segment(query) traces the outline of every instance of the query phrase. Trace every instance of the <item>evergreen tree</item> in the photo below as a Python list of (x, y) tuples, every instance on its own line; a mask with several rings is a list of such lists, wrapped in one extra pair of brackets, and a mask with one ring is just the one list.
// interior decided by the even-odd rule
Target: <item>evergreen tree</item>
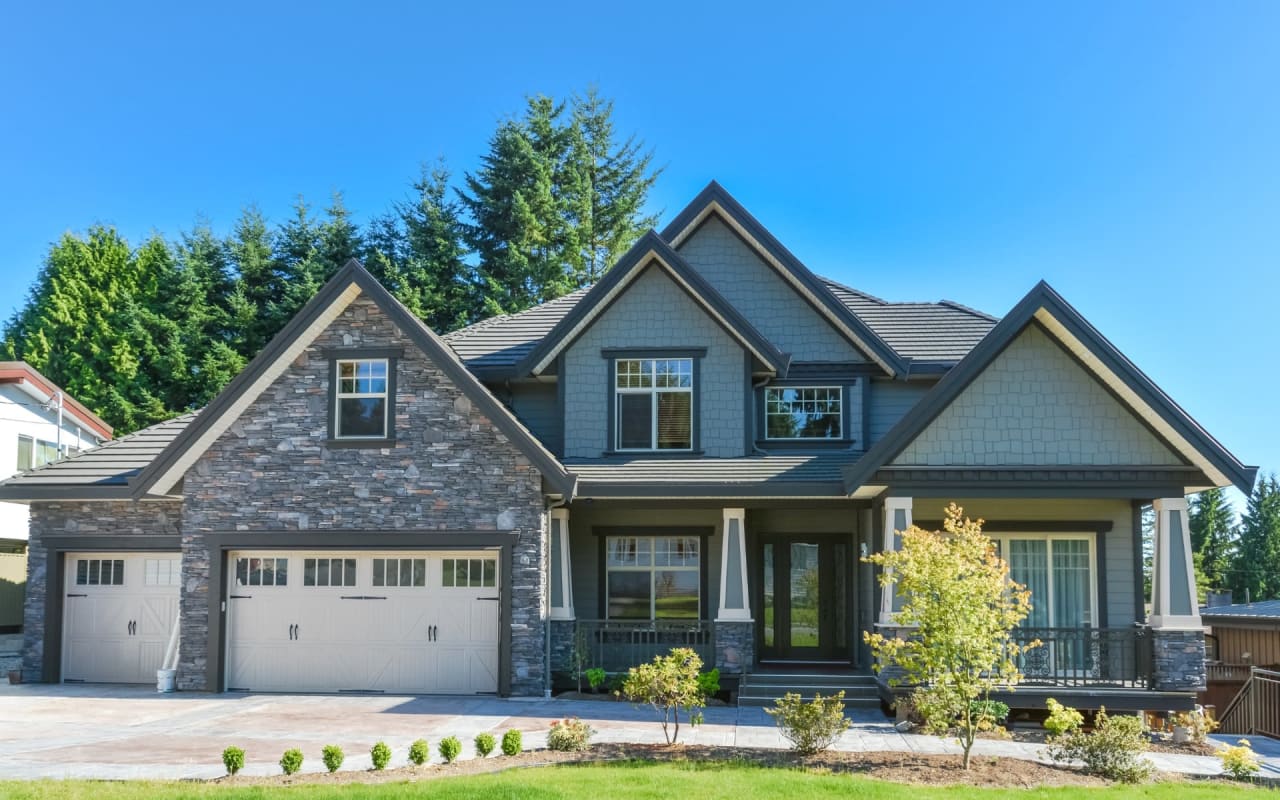
[(462, 240), (463, 228), (457, 203), (449, 198), (449, 173), (441, 162), (432, 169), (424, 168), (414, 187), (414, 201), (400, 204), (397, 209), (405, 233), (404, 240), (407, 250), (399, 297), (435, 331), (442, 333), (464, 326), (475, 319), (472, 268), (465, 262), (466, 248)]
[(1223, 490), (1214, 488), (1202, 492), (1192, 498), (1189, 511), (1189, 525), (1192, 549), (1202, 570), (1206, 584), (1203, 589), (1224, 589), (1228, 584), (1227, 577), (1234, 541), (1235, 516)]
[(229, 260), (236, 277), (232, 291), (233, 299), (229, 305), (233, 315), (232, 322), (237, 333), (237, 351), (247, 359), (254, 357), (287, 320), (281, 316), (284, 309), (285, 283), (278, 271), (273, 252), (273, 236), (262, 213), (253, 205), (242, 210), (227, 244)]
[(1250, 496), (1243, 516), (1235, 555), (1231, 562), (1231, 583), (1235, 602), (1244, 602), (1246, 595), (1252, 600), (1280, 598), (1280, 483), (1274, 475), (1260, 477)]

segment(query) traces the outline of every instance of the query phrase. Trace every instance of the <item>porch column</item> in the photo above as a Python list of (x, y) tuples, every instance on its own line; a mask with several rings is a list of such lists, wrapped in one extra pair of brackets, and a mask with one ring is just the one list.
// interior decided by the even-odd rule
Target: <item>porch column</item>
[(1188, 506), (1184, 497), (1154, 499), (1155, 522), (1152, 585), (1152, 611), (1151, 616), (1153, 689), (1164, 691), (1199, 691), (1205, 687), (1204, 645), (1203, 628), (1199, 612), (1188, 523)]
[(569, 508), (563, 507), (550, 510), (550, 590), (551, 596), (550, 619), (555, 620), (574, 620), (575, 616), (572, 594), (569, 541)]
[(718, 610), (714, 621), (715, 665), (724, 675), (741, 674), (754, 664), (755, 628), (750, 611), (745, 542), (745, 508), (724, 508), (723, 515), (720, 580)]
[(745, 549), (745, 508), (725, 508), (723, 513), (722, 555), (719, 606), (715, 622), (752, 622), (748, 599), (748, 584)]
[[(913, 525), (913, 499), (909, 497), (887, 497), (884, 502), (883, 513), (884, 551), (895, 551), (901, 548), (901, 533)], [(879, 620), (880, 625), (891, 625), (893, 612), (901, 609), (901, 601), (892, 582), (882, 586)]]

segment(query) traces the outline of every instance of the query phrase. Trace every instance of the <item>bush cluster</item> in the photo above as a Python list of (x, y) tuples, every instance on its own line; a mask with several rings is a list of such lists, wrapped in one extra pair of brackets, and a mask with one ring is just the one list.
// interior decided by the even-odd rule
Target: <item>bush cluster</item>
[(510, 757), (522, 753), (522, 735), (520, 731), (515, 729), (510, 729), (504, 734), (501, 743), (501, 747), (503, 754)]
[(428, 761), (430, 756), (428, 742), (424, 739), (418, 739), (413, 742), (409, 748), (408, 757), (411, 763), (415, 765), (420, 766)]
[(1087, 771), (1109, 779), (1127, 783), (1138, 783), (1149, 777), (1155, 767), (1141, 755), (1148, 750), (1148, 740), (1141, 719), (1135, 716), (1108, 717), (1104, 708), (1100, 708), (1095, 717), (1095, 726), (1092, 732), (1076, 731), (1054, 739), (1047, 750), (1051, 758), (1061, 761), (1082, 761)]
[(1065, 706), (1054, 699), (1050, 698), (1045, 702), (1049, 713), (1043, 725), (1047, 732), (1050, 739), (1061, 737), (1079, 729), (1083, 723), (1083, 716), (1080, 712), (1073, 708)]
[(442, 739), (438, 745), (438, 751), (446, 763), (452, 763), (460, 755), (462, 747), (460, 740), (456, 737), (450, 736)]
[(487, 757), (494, 749), (496, 745), (495, 737), (489, 733), (485, 732), (477, 735), (474, 740), (474, 746), (477, 753), (481, 758)]
[(1261, 766), (1256, 754), (1251, 748), (1249, 741), (1241, 738), (1236, 746), (1227, 747), (1220, 751), (1219, 755), (1224, 771), (1236, 780), (1247, 780), (1260, 770)]
[(391, 760), (392, 754), (390, 747), (385, 742), (379, 741), (372, 747), (370, 755), (373, 768), (379, 771), (384, 770)]
[(341, 766), (345, 758), (345, 754), (341, 747), (334, 745), (326, 745), (322, 750), (322, 760), (327, 770), (331, 773), (336, 772)]
[(281, 768), (285, 775), (293, 775), (299, 771), (303, 762), (303, 754), (299, 749), (291, 748), (284, 752), (279, 762)]
[(577, 718), (567, 718), (562, 720), (553, 721), (548, 735), (548, 748), (557, 751), (582, 751), (588, 748), (590, 738), (595, 732), (588, 724)]
[(844, 713), (844, 690), (828, 698), (816, 693), (813, 701), (805, 702), (802, 696), (796, 693), (789, 693), (775, 702), (775, 708), (765, 710), (769, 715), (773, 716), (783, 736), (791, 742), (794, 750), (803, 755), (811, 755), (828, 749), (850, 725)]

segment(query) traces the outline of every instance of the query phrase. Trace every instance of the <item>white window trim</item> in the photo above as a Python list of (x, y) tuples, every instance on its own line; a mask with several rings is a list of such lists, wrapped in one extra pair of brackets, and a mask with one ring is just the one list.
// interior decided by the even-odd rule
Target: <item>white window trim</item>
[[(349, 359), (336, 359), (334, 363), (334, 407), (331, 411), (334, 415), (333, 438), (343, 440), (382, 440), (390, 437), (390, 400), (388, 391), (390, 386), (390, 358), (351, 358)], [(377, 435), (361, 435), (343, 434), (341, 428), (341, 407), (343, 399), (384, 399), (383, 432)], [(341, 370), (343, 364), (357, 364), (366, 363), (381, 363), (384, 367), (384, 392), (341, 392), (342, 383)]]
[[(618, 358), (613, 361), (612, 377), (614, 396), (614, 429), (613, 433), (616, 452), (651, 452), (674, 453), (693, 451), (694, 404), (692, 395), (694, 390), (694, 359), (686, 357), (664, 358)], [(684, 393), (690, 395), (689, 413), (690, 417), (690, 446), (686, 448), (658, 448), (658, 404), (656, 395), (660, 393)], [(655, 396), (651, 405), (651, 417), (650, 446), (646, 448), (625, 448), (621, 446), (622, 412), (619, 396), (624, 394), (647, 395)], [(677, 362), (685, 362), (689, 363), (690, 387), (657, 387), (657, 365), (658, 361)], [(618, 387), (618, 366), (625, 362), (642, 362), (649, 361), (653, 365), (650, 372), (651, 383), (650, 387)]]
[[(1060, 627), (1055, 620), (1056, 610), (1053, 605), (1054, 589), (1054, 578), (1052, 541), (1057, 540), (1085, 541), (1088, 546), (1090, 597), (1090, 627), (1096, 629), (1099, 625), (1098, 585), (1097, 537), (1095, 533), (1081, 532), (1054, 532), (1052, 533), (991, 533), (985, 534), (994, 541), (1033, 540), (1046, 542), (1046, 555), (1048, 567), (1049, 623), (1046, 627), (1053, 628)], [(1002, 545), (1000, 557), (1008, 563), (1008, 548)]]
[[(620, 534), (607, 536), (605, 544), (606, 549), (604, 598), (605, 618), (639, 622), (643, 621), (654, 622), (660, 620), (656, 616), (656, 575), (658, 571), (674, 571), (695, 572), (698, 576), (697, 616), (690, 618), (660, 618), (673, 621), (702, 619), (702, 561), (706, 556), (703, 545), (703, 537), (695, 534), (674, 534), (636, 535)], [(611, 572), (625, 572), (648, 573), (650, 577), (650, 616), (645, 620), (641, 618), (610, 618), (609, 613), (610, 603), (609, 580)], [(698, 564), (691, 566), (669, 566), (656, 564), (656, 539), (692, 538), (698, 542)], [(649, 540), (650, 546), (649, 554), (650, 564), (633, 566), (612, 566), (608, 564), (608, 554), (609, 542), (618, 539), (626, 539)]]
[[(796, 386), (771, 386), (765, 387), (763, 396), (764, 408), (764, 429), (765, 439), (769, 441), (806, 441), (829, 442), (839, 441), (845, 438), (844, 399), (843, 387), (838, 385), (798, 385)], [(811, 390), (814, 389), (836, 390), (839, 407), (838, 412), (839, 420), (839, 435), (835, 437), (774, 437), (769, 435), (769, 416), (768, 397), (770, 391), (801, 390)]]

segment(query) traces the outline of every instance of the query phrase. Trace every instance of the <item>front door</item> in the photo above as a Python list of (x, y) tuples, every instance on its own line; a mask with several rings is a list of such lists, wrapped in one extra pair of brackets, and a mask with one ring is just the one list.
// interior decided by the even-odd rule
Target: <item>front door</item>
[(762, 625), (761, 660), (834, 661), (850, 662), (852, 656), (851, 641), (850, 543), (833, 537), (809, 536), (768, 536), (761, 539), (759, 582)]

